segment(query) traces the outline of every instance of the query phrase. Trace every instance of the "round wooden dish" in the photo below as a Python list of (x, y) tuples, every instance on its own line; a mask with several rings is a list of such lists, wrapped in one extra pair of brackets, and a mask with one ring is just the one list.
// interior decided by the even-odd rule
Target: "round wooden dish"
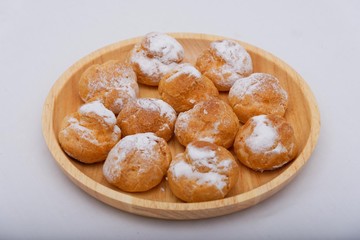
[[(83, 103), (78, 94), (78, 80), (86, 68), (95, 63), (102, 63), (108, 60), (115, 59), (125, 60), (133, 45), (141, 39), (135, 38), (109, 45), (86, 56), (74, 64), (56, 81), (47, 98), (43, 109), (42, 122), (43, 134), (49, 148), (58, 165), (73, 182), (92, 196), (110, 205), (122, 210), (141, 215), (169, 219), (194, 219), (214, 217), (231, 213), (252, 206), (269, 197), (286, 185), (299, 171), (308, 160), (315, 147), (318, 138), (320, 126), (320, 117), (315, 99), (310, 89), (303, 79), (288, 65), (269, 53), (251, 45), (241, 42), (250, 54), (253, 60), (254, 72), (264, 72), (272, 74), (278, 77), (282, 86), (289, 92), (289, 107), (285, 116), (294, 128), (300, 150), (296, 159), (279, 170), (260, 173), (251, 170), (239, 164), (241, 169), (240, 179), (235, 187), (225, 199), (199, 203), (183, 203), (172, 194), (165, 180), (152, 190), (142, 193), (127, 193), (113, 187), (106, 182), (102, 174), (102, 163), (90, 165), (83, 164), (67, 156), (60, 148), (57, 137), (61, 121), (68, 114), (77, 110), (79, 106)], [(224, 39), (224, 37), (200, 34), (177, 33), (172, 35), (185, 47), (185, 62), (195, 63), (197, 57), (201, 51), (209, 47), (209, 43), (215, 40)], [(159, 97), (157, 88), (140, 85), (140, 97)], [(174, 137), (169, 143), (173, 155), (184, 150)], [(226, 100), (226, 92), (220, 97)]]

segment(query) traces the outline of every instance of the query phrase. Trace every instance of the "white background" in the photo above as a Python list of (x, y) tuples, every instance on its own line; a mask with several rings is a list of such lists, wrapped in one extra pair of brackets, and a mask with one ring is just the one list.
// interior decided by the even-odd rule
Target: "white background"
[[(144, 1), (24, 1), (0, 0), (0, 149), (0, 239), (328, 239), (360, 239), (360, 162), (358, 151), (360, 144), (359, 112), (360, 92), (360, 26), (360, 1), (247, 1), (160, 1), (156, 0)], [(321, 132), (317, 147), (310, 160), (299, 175), (285, 188), (273, 197), (252, 208), (227, 216), (195, 221), (167, 221), (147, 218), (126, 213), (106, 205), (88, 195), (73, 184), (59, 169), (49, 152), (42, 136), (41, 117), (43, 103), (51, 87), (59, 76), (71, 65), (86, 54), (111, 43), (145, 34), (151, 31), (174, 32), (197, 32), (221, 35), (245, 41), (271, 52), (285, 61), (298, 71), (308, 83), (316, 96), (321, 114)]]

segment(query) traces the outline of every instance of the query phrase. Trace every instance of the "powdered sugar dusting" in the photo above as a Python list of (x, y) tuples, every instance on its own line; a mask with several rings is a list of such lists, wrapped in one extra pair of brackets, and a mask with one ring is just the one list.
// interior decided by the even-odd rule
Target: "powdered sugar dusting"
[(109, 153), (107, 158), (104, 164), (103, 169), (104, 175), (108, 180), (113, 181), (121, 174), (121, 162), (125, 160), (129, 153), (133, 151), (137, 151), (138, 152), (147, 158), (157, 158), (158, 152), (153, 150), (159, 139), (155, 134), (151, 133), (140, 133), (138, 134), (130, 135), (125, 137), (118, 142)]
[(161, 33), (157, 33), (153, 32), (146, 35), (142, 42), (135, 45), (131, 55), (130, 61), (133, 63), (137, 63), (144, 74), (159, 80), (163, 75), (167, 73), (173, 68), (183, 59), (184, 55), (184, 50), (182, 46), (173, 38), (165, 34)]
[(219, 191), (223, 192), (223, 188), (227, 185), (226, 184), (227, 177), (224, 175), (218, 174), (220, 173), (210, 171), (205, 173), (197, 171), (196, 169), (189, 164), (182, 160), (172, 165), (171, 164), (170, 170), (173, 174), (175, 178), (179, 178), (184, 177), (189, 179), (193, 179), (195, 180), (197, 184), (202, 185), (206, 184), (207, 185), (214, 185)]
[[(201, 103), (196, 104), (193, 108), (185, 112), (181, 112), (178, 116), (177, 120), (175, 124), (175, 134), (180, 131), (187, 131), (190, 122), (193, 122), (192, 118), (194, 118), (194, 116), (198, 116), (197, 113), (199, 112), (204, 114), (205, 115), (209, 114), (209, 113), (205, 108), (201, 110), (200, 110), (203, 106), (204, 102), (199, 102)], [(206, 127), (206, 129), (205, 130), (196, 132), (196, 140), (209, 142), (214, 144), (215, 140), (215, 136), (208, 136), (215, 134), (215, 135), (220, 133), (219, 128), (221, 122), (216, 120), (213, 124), (213, 129), (210, 129), (210, 125)]]
[(201, 77), (201, 73), (193, 66), (192, 65), (187, 63), (183, 63), (176, 66), (176, 67), (172, 70), (176, 72), (168, 78), (167, 77), (166, 82), (169, 82), (175, 79), (181, 75), (187, 75), (192, 76), (196, 78), (200, 78)]
[(231, 88), (229, 92), (229, 97), (233, 97), (235, 96), (240, 99), (242, 99), (247, 95), (251, 95), (257, 92), (259, 92), (264, 91), (265, 87), (265, 86), (269, 86), (275, 93), (280, 94), (283, 98), (283, 99), (287, 100), (287, 95), (286, 91), (282, 88), (281, 87), (279, 82), (278, 79), (273, 76), (269, 74), (263, 73), (254, 73), (249, 76), (238, 80), (237, 80)]
[(86, 101), (94, 97), (98, 92), (104, 90), (106, 93), (114, 89), (123, 91), (127, 93), (131, 97), (135, 98), (138, 93), (138, 85), (136, 81), (136, 75), (130, 67), (125, 67), (121, 64), (117, 64), (113, 63), (113, 68), (114, 66), (113, 72), (109, 72), (109, 70), (106, 70), (104, 65), (111, 63), (106, 63), (103, 65), (98, 66), (98, 72), (97, 78), (91, 79), (88, 83), (88, 87), (89, 91), (86, 97)]
[(167, 73), (177, 65), (177, 63), (172, 63), (166, 64), (162, 63), (159, 59), (155, 58), (149, 58), (144, 51), (136, 51), (136, 47), (135, 47), (132, 54), (130, 61), (133, 63), (137, 63), (139, 66), (142, 72), (143, 73), (148, 76), (155, 78), (160, 78)]
[(226, 182), (227, 177), (218, 173), (214, 172), (210, 172), (206, 173), (202, 173), (199, 178), (198, 177), (197, 183), (201, 185), (204, 184), (208, 184), (216, 186), (216, 188), (222, 192), (223, 192), (223, 188), (227, 185)]
[[(222, 76), (227, 74), (227, 80), (222, 84), (226, 84), (231, 87), (234, 82), (238, 79), (245, 76), (249, 75), (252, 71), (252, 61), (250, 56), (244, 48), (238, 43), (234, 41), (230, 40), (223, 40), (221, 41), (216, 41), (211, 43), (211, 48), (215, 50), (215, 53), (225, 61), (225, 64), (221, 66), (220, 71)], [(218, 70), (214, 69), (215, 73)]]
[(89, 142), (93, 144), (98, 146), (102, 144), (96, 139), (96, 137), (94, 131), (79, 124), (81, 123), (76, 118), (72, 117), (71, 117), (67, 119), (67, 121), (69, 124), (67, 127), (60, 131), (66, 136), (69, 135), (69, 131), (73, 131), (84, 140)]
[(202, 141), (211, 142), (209, 143), (214, 143), (215, 141), (216, 140), (212, 137), (208, 136), (201, 137), (203, 136), (199, 136), (198, 135), (197, 140)]
[(183, 176), (188, 177), (192, 177), (193, 173), (194, 175), (194, 171), (191, 166), (191, 165), (182, 160), (182, 161), (177, 162), (176, 164), (172, 165), (170, 169), (173, 174), (175, 178), (179, 178)]
[(118, 141), (119, 137), (119, 136), (121, 133), (121, 132), (120, 128), (116, 125), (115, 124), (112, 135), (112, 139), (114, 142)]
[(190, 119), (190, 115), (188, 110), (187, 112), (181, 112), (178, 116), (178, 117), (176, 121), (175, 128), (175, 132), (180, 131), (181, 131), (188, 128), (189, 123)]
[(87, 116), (90, 114), (95, 114), (99, 116), (104, 120), (107, 125), (112, 126), (116, 124), (116, 119), (114, 113), (107, 109), (105, 107), (100, 101), (92, 101), (94, 102), (87, 103), (80, 107), (79, 112), (81, 114)]
[[(201, 162), (202, 161), (206, 161), (211, 160), (213, 161), (216, 156), (216, 152), (207, 147), (203, 147), (201, 148), (194, 146), (191, 142), (187, 147), (187, 151), (188, 155), (192, 160)], [(206, 163), (203, 164), (206, 165)]]
[[(195, 104), (193, 108), (187, 111), (183, 112), (181, 112), (178, 116), (175, 126), (175, 132), (179, 130), (181, 131), (187, 129), (190, 121), (191, 121), (191, 117), (193, 116), (193, 113), (195, 113), (199, 111), (199, 109), (203, 106), (199, 103), (197, 104)], [(202, 139), (197, 139), (200, 140)]]
[(160, 116), (165, 117), (168, 119), (172, 122), (176, 120), (176, 113), (174, 109), (167, 103), (160, 99), (152, 98), (139, 98), (141, 99), (137, 99), (138, 104), (143, 108), (151, 111), (155, 111), (160, 113)]
[(161, 131), (170, 130), (171, 132), (171, 129), (168, 123), (165, 123), (162, 125), (161, 126), (159, 129), (159, 131)]
[(124, 105), (124, 100), (121, 98), (119, 98), (115, 100), (113, 104), (116, 108), (121, 109), (122, 109), (122, 108)]
[(240, 99), (243, 99), (245, 95), (250, 95), (254, 93), (252, 92), (258, 91), (261, 87), (261, 83), (252, 77), (251, 78), (252, 74), (250, 77), (242, 78), (236, 81), (231, 88), (229, 92), (229, 97), (233, 97), (235, 96)]
[(224, 68), (230, 71), (231, 70), (240, 75), (242, 75), (250, 71), (252, 71), (252, 63), (251, 58), (250, 56), (242, 46), (236, 42), (231, 40), (225, 40), (221, 41), (216, 41), (211, 43), (211, 47), (214, 49), (218, 56), (225, 60), (226, 64), (225, 62)]
[(232, 164), (232, 160), (231, 159), (227, 159), (222, 161), (218, 164), (218, 168), (221, 169), (226, 169), (230, 168)]
[(158, 105), (160, 110), (160, 114), (161, 116), (165, 116), (167, 118), (171, 121), (175, 121), (176, 119), (176, 112), (169, 104), (164, 101), (159, 99), (155, 99), (156, 104)]
[(231, 160), (224, 160), (219, 163), (218, 164), (219, 160), (216, 156), (216, 151), (211, 149), (207, 146), (202, 147), (198, 147), (191, 143), (187, 145), (186, 151), (189, 157), (193, 162), (194, 165), (200, 167), (204, 166), (210, 169), (211, 171), (218, 172), (220, 168), (225, 169), (229, 168), (231, 164)]
[(183, 58), (184, 52), (183, 47), (173, 38), (166, 34), (162, 33), (154, 32), (150, 32), (152, 33), (148, 33), (145, 37), (145, 42), (143, 42), (143, 46), (149, 50), (149, 52), (156, 56), (160, 59), (162, 63), (167, 64), (176, 61)]
[(251, 119), (252, 123), (255, 125), (252, 133), (245, 141), (245, 142), (250, 149), (254, 152), (262, 152), (270, 150), (273, 146), (278, 138), (278, 134), (276, 130), (272, 125), (272, 124), (269, 120), (266, 115), (258, 115), (260, 116), (256, 116)]
[[(216, 151), (211, 149), (207, 146), (201, 147), (196, 146), (191, 143), (187, 146), (185, 154), (187, 154), (189, 158), (190, 164), (182, 160), (170, 166), (170, 170), (173, 174), (175, 178), (185, 177), (191, 179), (195, 179), (197, 184), (202, 185), (206, 184), (214, 186), (223, 193), (223, 189), (226, 185), (227, 177), (225, 174), (221, 174), (220, 171), (228, 170), (231, 166), (232, 161), (229, 158), (219, 162), (216, 155)], [(196, 170), (204, 167), (208, 168), (208, 172), (200, 172)]]
[(283, 145), (283, 144), (279, 142), (276, 147), (277, 148), (272, 149), (274, 150), (269, 151), (274, 154), (279, 154), (287, 152), (287, 150)]
[(214, 131), (213, 129), (214, 134), (218, 134), (219, 132), (220, 121), (216, 121), (214, 124)]

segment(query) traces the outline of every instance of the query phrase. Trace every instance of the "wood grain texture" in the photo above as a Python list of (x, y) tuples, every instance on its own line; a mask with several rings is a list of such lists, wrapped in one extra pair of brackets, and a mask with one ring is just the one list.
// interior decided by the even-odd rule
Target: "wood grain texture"
[[(62, 119), (68, 114), (77, 110), (79, 106), (83, 103), (78, 94), (78, 82), (82, 73), (91, 65), (95, 63), (101, 63), (113, 59), (125, 60), (133, 46), (141, 38), (134, 38), (109, 45), (86, 56), (69, 68), (56, 82), (49, 93), (44, 105), (42, 119), (43, 134), (49, 149), (57, 163), (64, 172), (72, 181), (89, 194), (103, 202), (122, 210), (140, 215), (168, 219), (194, 219), (214, 217), (231, 213), (250, 207), (271, 196), (283, 187), (295, 176), (308, 160), (316, 145), (320, 128), (320, 116), (314, 96), (305, 81), (289, 66), (279, 59), (267, 52), (244, 42), (240, 42), (247, 50), (252, 58), (255, 72), (266, 72), (274, 75), (280, 80), (281, 84), (289, 93), (289, 105), (285, 118), (290, 122), (294, 129), (300, 151), (296, 159), (279, 170), (260, 173), (249, 169), (239, 163), (241, 173), (237, 184), (225, 199), (200, 203), (183, 203), (172, 194), (165, 179), (152, 190), (142, 193), (126, 193), (108, 184), (102, 174), (102, 163), (87, 165), (74, 160), (66, 155), (59, 146), (57, 137)], [(171, 34), (185, 47), (185, 62), (195, 63), (197, 57), (204, 49), (208, 48), (211, 41), (224, 39), (224, 37), (202, 34), (180, 33)], [(157, 88), (140, 85), (140, 97), (159, 97)], [(169, 143), (174, 157), (176, 153), (182, 152), (184, 149), (173, 136)], [(222, 93), (220, 97), (227, 101), (226, 93)]]

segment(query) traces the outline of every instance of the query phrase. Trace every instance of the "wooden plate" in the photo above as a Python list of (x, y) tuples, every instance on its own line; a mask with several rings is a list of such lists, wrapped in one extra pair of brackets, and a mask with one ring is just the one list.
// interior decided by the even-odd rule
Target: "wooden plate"
[[(81, 59), (68, 69), (56, 82), (49, 93), (44, 105), (42, 120), (43, 135), (52, 154), (58, 165), (73, 182), (92, 196), (110, 205), (125, 211), (146, 216), (169, 219), (195, 219), (213, 217), (232, 213), (250, 207), (271, 196), (287, 184), (295, 176), (308, 160), (315, 147), (318, 138), (320, 126), (320, 117), (315, 99), (310, 89), (303, 79), (289, 66), (279, 59), (267, 52), (251, 45), (241, 42), (252, 57), (255, 72), (264, 72), (272, 74), (278, 77), (282, 85), (289, 92), (289, 107), (284, 117), (293, 125), (300, 149), (300, 153), (295, 160), (278, 170), (261, 173), (253, 171), (241, 165), (241, 174), (237, 184), (225, 199), (200, 203), (183, 203), (172, 194), (165, 180), (153, 189), (144, 193), (126, 193), (113, 187), (106, 182), (102, 174), (102, 163), (90, 165), (80, 163), (67, 156), (60, 147), (57, 138), (60, 124), (65, 115), (75, 111), (83, 103), (78, 94), (78, 80), (86, 68), (95, 63), (102, 63), (108, 60), (115, 59), (125, 60), (129, 51), (140, 38), (134, 38), (107, 46), (88, 55)], [(209, 47), (209, 43), (215, 40), (224, 39), (224, 37), (200, 34), (176, 33), (172, 34), (184, 47), (185, 51), (185, 62), (195, 63), (197, 57), (201, 51)], [(140, 85), (140, 97), (159, 97), (157, 88)], [(173, 155), (184, 150), (175, 137), (169, 142)], [(226, 100), (226, 96), (224, 92), (221, 97)]]

